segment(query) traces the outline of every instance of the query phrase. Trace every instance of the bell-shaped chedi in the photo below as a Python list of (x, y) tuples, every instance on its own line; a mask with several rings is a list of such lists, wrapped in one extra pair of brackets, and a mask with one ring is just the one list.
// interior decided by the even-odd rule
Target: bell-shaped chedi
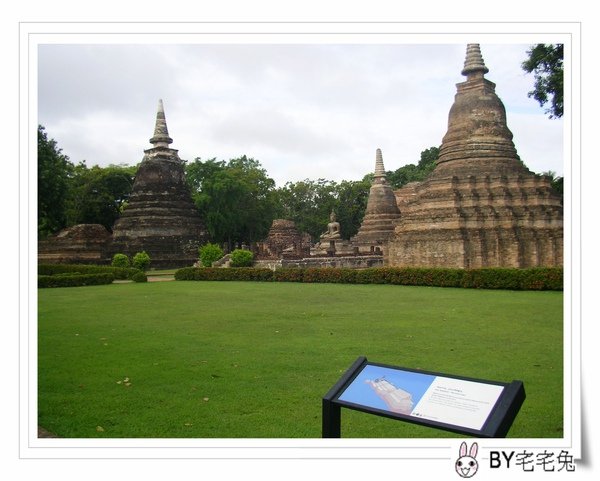
[(162, 100), (159, 103), (154, 134), (150, 141), (153, 146), (147, 150), (136, 174), (132, 192), (128, 204), (120, 218), (114, 223), (112, 251), (133, 255), (137, 252), (144, 251), (150, 255), (152, 267), (179, 267), (191, 265), (198, 259), (198, 247), (207, 240), (207, 233), (199, 214), (193, 202), (186, 183), (183, 161), (179, 158), (178, 151), (169, 147), (172, 142), (168, 132)]
[(531, 173), (519, 159), (513, 141), (513, 136), (507, 125), (505, 106), (495, 92), (495, 84), (483, 77), (489, 71), (484, 63), (478, 44), (469, 44), (462, 74), (468, 77), (466, 81), (458, 84), (454, 103), (450, 109), (447, 132), (442, 141), (435, 177), (451, 175), (467, 175), (484, 171), (488, 173), (500, 174)]
[(463, 73), (467, 80), (457, 85), (457, 93), (449, 114), (447, 132), (443, 139), (437, 166), (425, 181), (411, 184), (396, 192), (398, 202), (402, 207), (402, 217), (396, 229), (396, 235), (389, 248), (389, 264), (397, 266), (433, 266), (462, 268), (560, 266), (563, 260), (563, 215), (561, 198), (552, 190), (549, 178), (531, 173), (518, 157), (506, 119), (505, 107), (495, 92), (495, 84), (484, 77), (488, 70), (484, 63), (478, 44), (468, 44)]
[(384, 252), (389, 240), (394, 237), (394, 229), (400, 218), (400, 211), (398, 208), (393, 190), (387, 180), (381, 150), (377, 148), (374, 176), (370, 190), (365, 214), (358, 232), (351, 240), (353, 246), (358, 247), (359, 253), (366, 253), (378, 249)]

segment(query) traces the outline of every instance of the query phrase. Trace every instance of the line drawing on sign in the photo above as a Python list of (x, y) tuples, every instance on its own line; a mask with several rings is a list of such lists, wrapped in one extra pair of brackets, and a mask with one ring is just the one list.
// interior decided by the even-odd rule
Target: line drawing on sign
[(367, 379), (366, 382), (385, 403), (390, 411), (401, 414), (410, 414), (413, 408), (413, 402), (411, 393), (397, 387), (382, 376), (374, 380)]

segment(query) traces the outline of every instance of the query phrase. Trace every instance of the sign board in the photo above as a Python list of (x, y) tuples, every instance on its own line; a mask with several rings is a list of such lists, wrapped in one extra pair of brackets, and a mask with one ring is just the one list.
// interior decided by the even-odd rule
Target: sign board
[(365, 357), (360, 357), (327, 394), (323, 399), (323, 437), (340, 437), (341, 407), (342, 407), (477, 437), (505, 437), (525, 398), (525, 392), (522, 382), (503, 383), (398, 367), (368, 362)]

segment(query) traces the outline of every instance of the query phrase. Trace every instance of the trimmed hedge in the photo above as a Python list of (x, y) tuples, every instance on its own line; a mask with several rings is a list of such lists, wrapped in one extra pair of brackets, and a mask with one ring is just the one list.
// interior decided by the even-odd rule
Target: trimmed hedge
[(559, 268), (508, 269), (488, 269), (481, 269), (466, 271), (463, 280), (463, 286), (475, 288), (498, 289), (529, 290), (563, 290), (563, 270)]
[(297, 268), (283, 268), (273, 271), (273, 281), (280, 282), (304, 282), (304, 275), (305, 269)]
[(87, 274), (92, 274), (109, 273), (113, 275), (114, 279), (124, 280), (131, 279), (136, 273), (141, 272), (139, 269), (97, 265), (71, 264), (38, 264), (38, 275), (49, 276), (60, 274), (70, 274), (74, 273)]
[(527, 269), (505, 268), (488, 268), (467, 270), (444, 268), (372, 268), (359, 270), (346, 268), (285, 268), (274, 271), (267, 269), (241, 268), (184, 268), (175, 272), (175, 280), (230, 281), (263, 281), (321, 283), (378, 284), (474, 288), (519, 290), (563, 290), (563, 268), (535, 268)]
[(65, 273), (54, 275), (38, 275), (38, 287), (41, 288), (64, 287), (73, 287), (110, 284), (115, 280), (113, 273), (106, 273), (84, 274), (75, 273), (71, 274)]
[(273, 281), (273, 270), (262, 268), (199, 268), (189, 267), (180, 269), (175, 272), (175, 280), (182, 280), (209, 281)]
[(38, 287), (69, 287), (110, 284), (116, 279), (123, 280), (129, 279), (138, 282), (143, 282), (147, 281), (145, 273), (135, 268), (128, 268), (108, 266), (75, 264), (38, 264)]

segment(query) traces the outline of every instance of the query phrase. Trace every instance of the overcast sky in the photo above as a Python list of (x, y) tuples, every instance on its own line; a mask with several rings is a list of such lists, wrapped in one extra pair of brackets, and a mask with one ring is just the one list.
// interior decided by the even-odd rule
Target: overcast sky
[[(418, 161), (422, 150), (440, 145), (447, 128), (448, 113), (456, 92), (456, 83), (463, 81), (462, 70), (466, 49), (466, 44), (305, 44), (95, 45), (41, 44), (38, 50), (38, 121), (74, 164), (85, 159), (89, 166), (140, 162), (152, 136), (158, 99), (163, 99), (169, 132), (183, 160), (214, 158), (226, 160), (243, 155), (258, 159), (277, 184), (305, 179), (358, 180), (374, 169), (376, 148), (381, 148), (387, 171)], [(507, 109), (508, 127), (513, 133), (517, 151), (529, 169), (537, 173), (550, 170), (563, 175), (563, 120), (549, 119), (537, 102), (528, 96), (534, 77), (523, 72), (520, 66), (530, 45), (480, 44), (484, 60), (490, 71), (485, 77), (497, 84), (496, 90)]]

